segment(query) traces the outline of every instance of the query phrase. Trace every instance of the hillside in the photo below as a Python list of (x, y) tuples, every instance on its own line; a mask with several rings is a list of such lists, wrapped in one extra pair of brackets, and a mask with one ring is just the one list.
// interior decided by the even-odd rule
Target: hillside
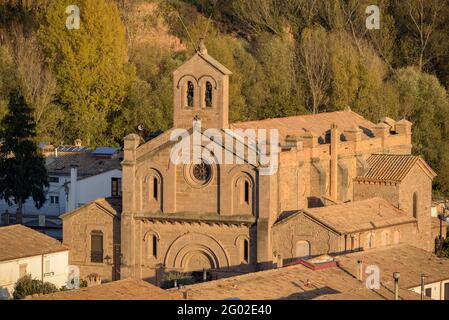
[[(449, 4), (447, 0), (341, 0), (329, 1), (307, 0), (79, 0), (81, 22), (79, 31), (62, 29), (68, 16), (64, 11), (71, 1), (37, 1), (1, 0), (0, 7), (1, 46), (0, 51), (0, 116), (5, 113), (8, 93), (16, 84), (34, 108), (40, 139), (57, 143), (70, 143), (78, 137), (91, 145), (120, 144), (123, 136), (143, 126), (145, 134), (158, 130), (167, 130), (171, 125), (172, 102), (171, 73), (193, 53), (200, 38), (204, 37), (210, 54), (233, 71), (230, 102), (231, 121), (249, 120), (339, 110), (349, 107), (374, 122), (385, 116), (397, 119), (406, 118), (414, 123), (414, 153), (422, 155), (440, 174), (435, 185), (440, 192), (447, 193), (449, 184), (449, 131), (445, 120), (449, 115), (449, 102), (447, 94), (449, 83)], [(380, 8), (380, 30), (367, 30), (367, 7), (374, 4)]]

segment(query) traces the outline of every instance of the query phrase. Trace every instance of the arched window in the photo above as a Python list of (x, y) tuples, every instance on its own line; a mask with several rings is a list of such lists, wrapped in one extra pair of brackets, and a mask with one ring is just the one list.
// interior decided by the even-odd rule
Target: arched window
[(158, 179), (155, 177), (153, 177), (153, 199), (157, 201), (158, 199)]
[(249, 242), (246, 238), (243, 242), (243, 260), (245, 263), (249, 263)]
[(416, 191), (413, 195), (413, 216), (416, 218), (418, 218), (418, 196)]
[(212, 103), (213, 93), (212, 94), (213, 89), (212, 84), (208, 81), (206, 82), (205, 99), (205, 106), (208, 108), (212, 107)]
[(153, 235), (152, 238), (152, 254), (154, 258), (157, 258), (158, 250), (158, 239), (156, 235)]
[(103, 263), (103, 233), (100, 231), (92, 231), (91, 234), (91, 262), (98, 263)]
[(248, 181), (245, 181), (244, 186), (244, 200), (246, 204), (249, 204), (250, 199), (249, 192), (250, 186)]
[(189, 107), (193, 107), (194, 105), (194, 87), (193, 82), (189, 81), (188, 80), (187, 87), (187, 106)]

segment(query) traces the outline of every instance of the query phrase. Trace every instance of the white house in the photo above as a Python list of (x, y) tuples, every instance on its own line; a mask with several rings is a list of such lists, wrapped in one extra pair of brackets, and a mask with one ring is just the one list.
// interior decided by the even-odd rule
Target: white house
[(66, 285), (68, 277), (69, 249), (58, 241), (39, 232), (21, 225), (12, 225), (10, 226), (0, 227), (0, 299), (10, 299), (14, 291), (14, 287), (17, 280), (25, 275), (29, 274), (34, 278), (46, 282), (53, 283), (58, 289)]
[[(121, 197), (121, 179), (122, 175), (121, 168), (122, 154), (117, 148), (103, 147), (94, 150), (79, 146), (73, 147), (60, 147), (46, 154), (46, 165), (49, 176), (49, 187), (47, 193), (47, 201), (41, 209), (36, 208), (32, 199), (28, 199), (24, 205), (22, 223), (28, 226), (41, 231), (58, 239), (62, 238), (60, 215), (77, 208), (98, 198)], [(6, 202), (0, 200), (0, 213), (3, 217), (0, 222), (5, 225), (15, 222), (16, 205), (9, 206)]]

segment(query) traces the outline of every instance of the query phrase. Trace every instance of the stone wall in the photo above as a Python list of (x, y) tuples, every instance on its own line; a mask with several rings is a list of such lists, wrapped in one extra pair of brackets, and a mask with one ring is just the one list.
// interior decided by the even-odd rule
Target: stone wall
[[(105, 281), (111, 281), (116, 279), (116, 274), (114, 266), (117, 253), (113, 250), (120, 250), (120, 221), (117, 216), (113, 216), (102, 208), (98, 206), (94, 202), (87, 206), (81, 208), (71, 214), (63, 217), (63, 243), (70, 248), (69, 259), (69, 264), (80, 267), (80, 275), (82, 279), (86, 279), (89, 274), (98, 274)], [(103, 263), (97, 263), (91, 262), (91, 235), (92, 231), (101, 231), (103, 235), (103, 258), (109, 257), (110, 259), (104, 259)]]
[[(201, 271), (205, 268), (215, 270), (214, 274), (219, 274), (225, 276), (229, 273), (243, 272), (251, 270), (251, 265), (255, 259), (255, 251), (254, 234), (249, 227), (243, 226), (196, 222), (172, 223), (160, 221), (149, 221), (144, 219), (137, 222), (136, 243), (136, 264), (140, 267), (137, 276), (155, 283), (160, 282), (161, 278), (157, 279), (157, 270), (163, 267), (165, 272), (176, 271), (182, 272)], [(245, 260), (244, 241), (248, 241), (248, 260)], [(153, 241), (157, 241), (156, 246)]]

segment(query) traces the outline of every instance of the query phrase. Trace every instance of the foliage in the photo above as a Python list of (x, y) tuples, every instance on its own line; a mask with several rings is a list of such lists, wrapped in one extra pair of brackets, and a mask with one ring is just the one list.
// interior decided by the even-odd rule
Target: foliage
[(175, 284), (175, 280), (177, 284), (178, 285), (189, 285), (194, 283), (195, 281), (193, 277), (187, 274), (182, 273), (178, 272), (171, 272), (166, 274), (165, 273), (161, 286), (161, 288), (166, 289), (173, 288)]
[[(200, 38), (205, 37), (209, 53), (233, 72), (230, 84), (230, 122), (339, 110), (349, 107), (375, 123), (385, 116), (397, 119), (406, 118), (414, 123), (414, 153), (424, 156), (439, 175), (435, 183), (438, 193), (449, 195), (449, 154), (446, 150), (449, 137), (444, 119), (447, 115), (449, 76), (449, 0), (322, 0), (262, 0), (258, 1), (236, 0), (81, 0), (77, 3), (81, 10), (81, 29), (68, 31), (64, 26), (67, 16), (65, 9), (70, 0), (53, 1), (43, 0), (28, 1), (6, 0), (0, 4), (0, 30), (12, 30), (0, 44), (0, 120), (6, 112), (9, 91), (19, 89), (33, 110), (39, 139), (46, 139), (57, 144), (81, 138), (86, 145), (119, 144), (124, 136), (142, 126), (145, 133), (171, 128), (172, 121), (172, 72), (194, 53)], [(381, 11), (381, 30), (367, 30), (365, 25), (367, 5), (378, 5)], [(27, 52), (32, 52), (28, 59), (23, 58)]]
[(16, 299), (23, 299), (30, 295), (39, 294), (48, 294), (53, 293), (58, 291), (58, 288), (54, 284), (47, 282), (42, 282), (41, 280), (33, 279), (31, 275), (26, 275), (19, 279), (18, 279), (14, 287), (13, 298)]
[(436, 180), (436, 184), (442, 190), (447, 191), (448, 185), (446, 184), (449, 180), (447, 168), (449, 161), (449, 153), (445, 147), (449, 142), (449, 128), (447, 122), (449, 115), (449, 102), (446, 91), (435, 76), (430, 75), (420, 72), (416, 67), (407, 67), (396, 72), (393, 82), (396, 91), (399, 95), (399, 103), (400, 107), (399, 114), (400, 117), (409, 119), (414, 123), (413, 132), (413, 139), (414, 153), (422, 155), (439, 174)]
[(67, 17), (64, 9), (73, 2), (67, 0), (53, 2), (46, 13), (45, 20), (39, 31), (40, 39), (48, 58), (49, 63), (57, 78), (60, 91), (58, 102), (65, 108), (66, 115), (65, 126), (69, 141), (79, 138), (93, 146), (112, 142), (108, 133), (109, 125), (107, 120), (111, 113), (120, 109), (135, 70), (127, 63), (127, 47), (124, 28), (117, 6), (110, 0), (82, 0), (77, 3), (82, 13), (81, 17), (80, 30), (70, 30), (64, 27)]
[(32, 115), (32, 111), (26, 102), (24, 98), (17, 90), (11, 92), (9, 99), (8, 112), (2, 121), (2, 129), (0, 133), (0, 138), (2, 142), (0, 149), (0, 198), (4, 200), (10, 205), (14, 202), (19, 205), (19, 212), (25, 200), (31, 197), (34, 200), (36, 208), (40, 208), (46, 202), (45, 190), (49, 185), (45, 161), (34, 139), (36, 134), (36, 125)]

